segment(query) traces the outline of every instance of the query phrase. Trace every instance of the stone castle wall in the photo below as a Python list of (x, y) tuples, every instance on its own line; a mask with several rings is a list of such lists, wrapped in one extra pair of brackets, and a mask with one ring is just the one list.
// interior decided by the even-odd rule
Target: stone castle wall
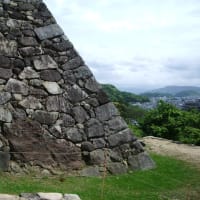
[(144, 151), (141, 144), (137, 140), (131, 132), (113, 104), (108, 99), (86, 64), (78, 54), (53, 17), (42, 0), (0, 0), (0, 168), (4, 170), (18, 171), (18, 169), (34, 166), (47, 169), (57, 168), (68, 171), (71, 170), (80, 170), (86, 166), (91, 166), (83, 170), (83, 174), (90, 174), (99, 175), (102, 171), (106, 158), (107, 170), (113, 174), (126, 172), (129, 169), (144, 169), (153, 167), (154, 163)]

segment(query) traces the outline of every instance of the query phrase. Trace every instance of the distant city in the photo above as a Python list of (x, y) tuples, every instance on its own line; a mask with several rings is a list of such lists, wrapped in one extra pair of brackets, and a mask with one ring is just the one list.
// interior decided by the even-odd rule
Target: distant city
[(195, 96), (183, 97), (170, 97), (165, 96), (161, 97), (151, 97), (149, 102), (141, 103), (135, 103), (132, 105), (136, 105), (145, 109), (151, 109), (155, 108), (160, 100), (164, 101), (173, 105), (180, 109), (188, 110), (189, 109), (196, 109), (200, 111), (200, 97)]

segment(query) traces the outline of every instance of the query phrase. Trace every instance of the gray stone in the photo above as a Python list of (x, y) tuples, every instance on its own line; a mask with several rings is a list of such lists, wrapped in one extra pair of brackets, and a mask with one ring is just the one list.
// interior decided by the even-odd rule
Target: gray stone
[(49, 96), (48, 95), (48, 93), (42, 89), (31, 87), (29, 89), (29, 94), (38, 98), (41, 98)]
[(84, 80), (92, 76), (92, 74), (90, 70), (87, 66), (80, 66), (80, 67), (74, 70), (75, 77), (78, 79), (83, 79)]
[(0, 194), (0, 200), (20, 200), (20, 198), (18, 196), (14, 195), (4, 194)]
[(36, 194), (41, 198), (39, 199), (52, 200), (62, 200), (63, 196), (62, 194), (58, 193), (40, 193), (42, 192)]
[(74, 126), (75, 125), (75, 121), (71, 116), (67, 114), (63, 114), (61, 120), (62, 118), (63, 124), (62, 122), (62, 126), (67, 127)]
[(16, 41), (10, 41), (0, 38), (0, 55), (10, 56), (14, 56), (13, 57), (17, 55), (17, 45)]
[(113, 103), (108, 103), (106, 104), (105, 104), (96, 108), (95, 111), (97, 119), (99, 119), (101, 121), (105, 121), (110, 119), (115, 116), (118, 116), (119, 114), (118, 110), (116, 108)]
[(69, 71), (67, 70), (75, 69), (81, 66), (83, 63), (82, 59), (78, 56), (77, 57), (70, 60), (65, 64), (62, 66), (63, 70)]
[(90, 91), (92, 92), (96, 92), (99, 91), (100, 87), (100, 86), (97, 82), (93, 76), (92, 78), (90, 78), (86, 81), (85, 88)]
[(35, 113), (34, 111), (33, 118), (42, 124), (51, 125), (55, 123), (58, 118), (58, 113), (56, 112), (47, 112), (39, 110), (38, 109)]
[(60, 87), (56, 82), (51, 82), (45, 81), (44, 80), (43, 85), (47, 91), (51, 94), (61, 94), (62, 93), (62, 89)]
[(71, 109), (71, 104), (61, 96), (49, 96), (47, 99), (46, 105), (47, 111), (56, 111), (60, 112), (69, 113)]
[(5, 90), (12, 93), (18, 93), (24, 95), (28, 95), (28, 89), (29, 91), (28, 85), (27, 85), (23, 82), (19, 81), (15, 79), (10, 78), (5, 87)]
[(66, 194), (65, 193), (64, 198), (63, 200), (81, 200), (79, 196), (75, 194)]
[(146, 152), (142, 152), (142, 153), (135, 155), (129, 156), (128, 161), (129, 166), (131, 170), (146, 170), (151, 169), (156, 167), (154, 166), (156, 166), (154, 162)]
[(101, 149), (106, 147), (106, 143), (104, 139), (102, 138), (98, 138), (100, 139), (93, 139), (92, 142), (96, 150), (97, 149)]
[(45, 70), (41, 72), (40, 71), (40, 76), (42, 80), (53, 82), (57, 82), (58, 81), (62, 78), (60, 74), (57, 70)]
[(86, 141), (82, 143), (81, 146), (82, 151), (85, 151), (90, 152), (94, 150), (95, 150), (95, 146), (90, 142), (88, 141)]
[(81, 123), (85, 122), (89, 117), (87, 113), (84, 109), (84, 108), (80, 106), (77, 106), (72, 109), (73, 111), (74, 117), (76, 121), (76, 122)]
[(28, 96), (28, 97), (19, 102), (19, 106), (20, 105), (25, 108), (28, 109), (41, 109), (43, 107), (39, 100), (36, 98), (32, 96)]
[(99, 167), (97, 166), (93, 166), (95, 167), (88, 167), (83, 169), (80, 173), (81, 176), (92, 177), (97, 177), (101, 175), (99, 171)]
[(67, 128), (62, 130), (65, 130), (63, 131), (67, 139), (73, 142), (73, 143), (77, 143), (82, 141), (83, 140), (83, 136), (81, 132), (80, 133), (79, 129), (75, 128)]
[(0, 78), (7, 79), (11, 78), (13, 74), (12, 71), (12, 69), (10, 69), (0, 68)]
[(35, 57), (34, 58), (33, 60), (34, 66), (37, 70), (54, 69), (58, 68), (58, 66), (56, 62), (48, 55), (44, 55)]
[(22, 37), (22, 39), (21, 37), (19, 41), (21, 45), (26, 46), (37, 46), (38, 44), (35, 38), (33, 37)]
[(132, 141), (136, 140), (136, 139), (133, 135), (131, 131), (128, 129), (126, 129), (122, 131), (117, 133), (117, 134), (112, 135), (108, 137), (108, 142), (111, 148), (112, 147), (113, 147), (121, 145), (125, 143), (130, 143)]
[(116, 117), (108, 121), (107, 123), (110, 129), (116, 131), (120, 131), (128, 127), (125, 121), (119, 116)]
[(12, 120), (12, 116), (11, 112), (7, 109), (2, 107), (0, 107), (0, 121), (10, 123)]
[(120, 163), (109, 163), (107, 168), (110, 173), (114, 175), (124, 174), (127, 173), (127, 168), (124, 164)]
[(11, 94), (8, 92), (1, 92), (0, 95), (0, 105), (2, 105), (8, 102), (11, 98)]
[(34, 30), (39, 39), (42, 40), (51, 38), (65, 34), (64, 33), (63, 31), (58, 24), (52, 24), (44, 27), (37, 28)]
[[(0, 152), (0, 171), (7, 171), (9, 166), (10, 156), (9, 152)], [(1, 195), (0, 197), (1, 199)]]
[(10, 59), (8, 57), (1, 55), (0, 56), (0, 62), (1, 60), (0, 64), (0, 68), (4, 68), (8, 69), (12, 67)]
[(39, 78), (39, 74), (32, 68), (31, 67), (27, 67), (20, 73), (19, 78), (22, 79), (30, 79)]
[(105, 132), (104, 134), (104, 130), (102, 124), (96, 119), (93, 118), (89, 120), (86, 125), (87, 126), (86, 131), (88, 137), (91, 138), (104, 136)]
[(87, 98), (88, 96), (79, 86), (75, 85), (71, 86), (73, 87), (68, 87), (66, 90), (67, 97), (72, 103), (76, 103), (81, 101)]
[(43, 81), (38, 79), (31, 79), (29, 83), (31, 84), (29, 85), (40, 87), (42, 85)]
[(90, 153), (90, 164), (93, 164), (97, 165), (102, 164), (106, 162), (107, 162), (106, 151), (105, 149), (105, 151), (101, 149), (96, 149), (98, 150), (95, 150), (91, 152)]

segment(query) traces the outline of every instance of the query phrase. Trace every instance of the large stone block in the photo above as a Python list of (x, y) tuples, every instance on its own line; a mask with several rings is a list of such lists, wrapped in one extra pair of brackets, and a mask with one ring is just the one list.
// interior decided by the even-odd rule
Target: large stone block
[(3, 107), (0, 107), (0, 122), (5, 122), (10, 123), (12, 120), (12, 116), (11, 112), (7, 109)]
[(35, 69), (38, 70), (54, 69), (58, 68), (58, 66), (56, 62), (55, 62), (51, 56), (47, 55), (44, 55), (40, 56), (34, 57), (33, 61)]
[(28, 95), (28, 91), (29, 91), (28, 85), (21, 81), (14, 79), (10, 78), (5, 87), (5, 90), (12, 93), (16, 93), (19, 94), (17, 93), (24, 95)]
[(108, 103), (106, 104), (105, 104), (96, 108), (95, 111), (97, 118), (98, 119), (101, 121), (105, 121), (110, 119), (115, 116), (118, 116), (119, 114), (118, 110), (116, 108), (113, 103)]
[(42, 40), (51, 38), (65, 34), (64, 33), (63, 31), (58, 24), (52, 24), (47, 26), (46, 26), (38, 28), (37, 28), (34, 30), (39, 39)]
[(8, 102), (11, 98), (11, 94), (8, 92), (1, 92), (0, 95), (0, 105), (2, 105)]
[(0, 68), (0, 78), (4, 79), (8, 79), (12, 77), (13, 73), (12, 74), (12, 69), (10, 69)]
[(18, 46), (15, 40), (14, 42), (13, 40), (11, 41), (5, 40), (7, 39), (0, 38), (0, 55), (9, 56), (15, 57), (17, 54), (17, 46)]

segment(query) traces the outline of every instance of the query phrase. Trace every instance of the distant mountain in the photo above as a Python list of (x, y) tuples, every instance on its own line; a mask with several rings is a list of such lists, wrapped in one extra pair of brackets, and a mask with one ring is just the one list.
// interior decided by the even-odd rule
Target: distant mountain
[(102, 87), (103, 89), (107, 94), (110, 100), (114, 102), (130, 103), (139, 102), (147, 102), (150, 100), (147, 97), (128, 92), (118, 90), (114, 85), (108, 84), (102, 84)]
[(144, 93), (140, 94), (148, 97), (157, 96), (155, 97), (162, 96), (167, 96), (182, 97), (195, 96), (199, 96), (200, 98), (200, 87), (190, 86), (168, 86), (166, 87), (157, 89)]

